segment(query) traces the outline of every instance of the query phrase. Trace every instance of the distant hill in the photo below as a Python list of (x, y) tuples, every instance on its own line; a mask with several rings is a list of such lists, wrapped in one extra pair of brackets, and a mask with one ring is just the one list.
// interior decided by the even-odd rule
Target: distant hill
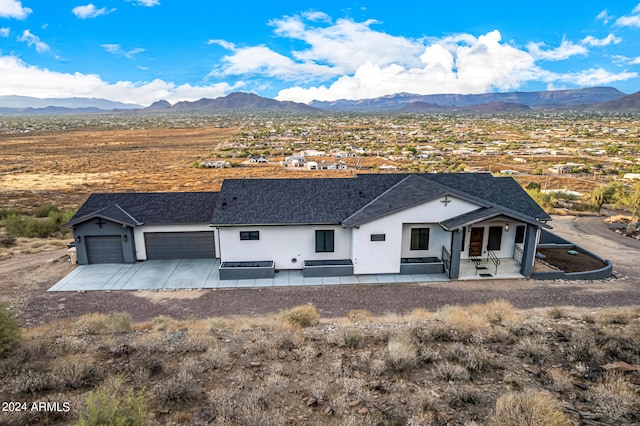
[(623, 98), (625, 94), (612, 87), (596, 87), (583, 89), (548, 91), (475, 94), (468, 95), (458, 94), (419, 95), (403, 93), (371, 99), (357, 100), (340, 100), (331, 102), (311, 101), (309, 105), (323, 109), (338, 111), (387, 111), (398, 110), (410, 104), (421, 103), (438, 105), (442, 107), (465, 107), (474, 105), (500, 103), (507, 104), (520, 104), (532, 108), (560, 108), (606, 102)]
[(79, 97), (69, 98), (38, 98), (23, 96), (15, 96), (0, 96), (0, 108), (5, 109), (25, 109), (29, 108), (36, 109), (45, 109), (49, 107), (57, 107), (70, 109), (93, 108), (100, 110), (129, 109), (141, 108), (141, 105), (119, 102), (98, 98), (83, 98)]
[(514, 103), (502, 102), (493, 102), (459, 107), (455, 106), (444, 106), (432, 103), (418, 102), (412, 102), (399, 109), (398, 111), (403, 112), (477, 112), (489, 113), (510, 112), (520, 112), (529, 111), (532, 109), (526, 105)]
[(640, 91), (633, 94), (622, 97), (611, 101), (589, 105), (585, 108), (586, 110), (603, 111), (626, 111), (631, 112), (640, 111)]
[(251, 93), (237, 92), (225, 96), (213, 99), (203, 98), (199, 100), (190, 102), (185, 100), (172, 105), (165, 101), (158, 101), (142, 111), (189, 112), (241, 111), (281, 111), (318, 112), (319, 109), (305, 104), (286, 101), (278, 101), (274, 99), (264, 98)]

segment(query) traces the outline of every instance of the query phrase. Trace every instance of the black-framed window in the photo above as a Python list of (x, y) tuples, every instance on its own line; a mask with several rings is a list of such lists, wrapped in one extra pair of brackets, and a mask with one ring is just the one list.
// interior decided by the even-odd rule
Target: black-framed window
[(463, 227), (462, 230), (462, 236), (461, 251), (463, 252), (465, 249), (466, 230), (466, 227)]
[(259, 231), (240, 231), (240, 240), (259, 240)]
[(386, 234), (371, 234), (370, 237), (371, 242), (384, 241), (386, 240)]
[(334, 230), (315, 230), (316, 246), (316, 252), (334, 252)]
[(411, 237), (410, 250), (429, 250), (429, 228), (411, 228)]
[(501, 249), (501, 243), (503, 227), (501, 226), (490, 226), (489, 229), (489, 234), (487, 248), (488, 250), (497, 251)]
[(516, 228), (515, 239), (515, 243), (524, 243), (525, 234), (526, 226), (522, 225), (523, 226), (517, 226)]

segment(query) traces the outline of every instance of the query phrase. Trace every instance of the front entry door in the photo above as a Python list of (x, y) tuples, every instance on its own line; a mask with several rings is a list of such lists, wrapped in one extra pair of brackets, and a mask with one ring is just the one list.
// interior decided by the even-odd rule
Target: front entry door
[(482, 256), (482, 245), (484, 233), (484, 228), (480, 227), (475, 227), (471, 229), (469, 249), (469, 256), (474, 256), (478, 257)]

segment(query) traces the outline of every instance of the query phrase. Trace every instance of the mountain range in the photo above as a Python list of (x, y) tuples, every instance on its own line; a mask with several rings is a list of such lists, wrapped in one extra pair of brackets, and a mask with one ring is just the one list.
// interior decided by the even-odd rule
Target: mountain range
[(43, 99), (18, 96), (0, 96), (0, 114), (49, 114), (102, 113), (134, 114), (157, 113), (211, 113), (219, 111), (309, 112), (335, 111), (350, 112), (476, 112), (493, 113), (524, 112), (537, 109), (600, 111), (640, 111), (640, 92), (627, 95), (610, 86), (569, 90), (473, 94), (467, 95), (453, 94), (421, 95), (402, 93), (372, 99), (356, 100), (341, 100), (329, 102), (313, 101), (307, 104), (265, 98), (254, 94), (238, 92), (214, 99), (205, 98), (195, 101), (184, 101), (171, 104), (165, 100), (155, 102), (146, 108), (138, 105), (115, 102), (103, 99), (82, 98)]

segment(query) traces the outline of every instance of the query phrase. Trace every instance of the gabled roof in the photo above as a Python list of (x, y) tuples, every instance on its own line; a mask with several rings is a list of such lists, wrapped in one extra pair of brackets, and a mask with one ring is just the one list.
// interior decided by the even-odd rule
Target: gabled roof
[(418, 175), (409, 175), (385, 191), (369, 203), (344, 220), (343, 224), (348, 227), (363, 224), (381, 217), (431, 200), (448, 194), (449, 188), (424, 178)]
[(501, 209), (497, 207), (483, 207), (478, 209), (446, 220), (441, 222), (440, 226), (447, 231), (451, 231), (483, 221), (502, 216), (510, 217), (526, 223), (529, 223), (547, 228), (551, 226), (539, 222), (530, 217), (515, 212), (509, 209)]
[(218, 193), (212, 192), (178, 192), (176, 193), (97, 193), (90, 196), (66, 225), (72, 226), (97, 217), (130, 226), (138, 226), (144, 224), (159, 224), (208, 223), (210, 219), (212, 210)]
[(489, 174), (478, 173), (474, 174), (370, 174), (358, 175), (354, 178), (263, 179), (229, 179), (224, 181), (215, 206), (211, 220), (212, 224), (219, 226), (305, 224), (342, 224), (346, 226), (354, 226), (438, 197), (450, 194), (467, 200), (485, 208), (493, 207), (504, 215), (525, 219), (531, 223), (551, 219), (511, 177), (497, 178)]

